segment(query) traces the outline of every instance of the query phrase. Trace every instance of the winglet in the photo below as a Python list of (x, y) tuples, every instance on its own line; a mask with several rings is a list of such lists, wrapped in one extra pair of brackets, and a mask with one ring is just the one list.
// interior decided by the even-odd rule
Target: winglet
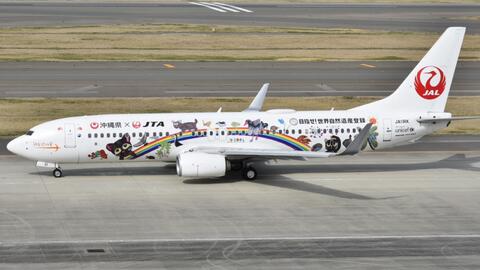
[(256, 96), (247, 109), (244, 110), (244, 112), (247, 112), (260, 111), (262, 108), (270, 83), (265, 83), (261, 88)]
[(370, 130), (372, 126), (372, 122), (365, 125), (365, 126), (360, 132), (357, 136), (347, 147), (345, 151), (340, 154), (341, 155), (354, 155), (360, 152), (362, 147), (366, 141), (369, 135)]

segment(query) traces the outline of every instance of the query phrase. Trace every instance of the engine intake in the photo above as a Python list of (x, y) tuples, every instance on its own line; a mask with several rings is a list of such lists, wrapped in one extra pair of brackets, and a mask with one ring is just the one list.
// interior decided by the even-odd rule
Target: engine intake
[(176, 165), (177, 175), (183, 177), (220, 177), (225, 175), (230, 168), (230, 163), (224, 156), (216, 154), (212, 154), (193, 152), (188, 152), (178, 155), (177, 158)]

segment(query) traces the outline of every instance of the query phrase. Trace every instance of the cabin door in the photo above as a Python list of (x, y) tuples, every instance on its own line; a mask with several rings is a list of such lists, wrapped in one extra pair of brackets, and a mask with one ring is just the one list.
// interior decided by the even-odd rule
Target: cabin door
[(392, 139), (392, 126), (391, 119), (384, 119), (383, 124), (383, 141), (391, 141)]
[(65, 147), (68, 148), (75, 148), (76, 146), (75, 126), (73, 123), (66, 123), (65, 126), (64, 130), (65, 134)]

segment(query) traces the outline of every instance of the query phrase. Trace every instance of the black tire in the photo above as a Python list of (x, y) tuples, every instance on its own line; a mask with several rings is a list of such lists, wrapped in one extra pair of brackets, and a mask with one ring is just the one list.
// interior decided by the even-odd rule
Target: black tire
[(53, 175), (55, 178), (59, 178), (63, 176), (63, 173), (61, 169), (56, 168), (56, 169), (53, 170)]
[(257, 171), (252, 167), (247, 167), (243, 169), (242, 173), (242, 177), (246, 180), (250, 181), (254, 181), (257, 177)]

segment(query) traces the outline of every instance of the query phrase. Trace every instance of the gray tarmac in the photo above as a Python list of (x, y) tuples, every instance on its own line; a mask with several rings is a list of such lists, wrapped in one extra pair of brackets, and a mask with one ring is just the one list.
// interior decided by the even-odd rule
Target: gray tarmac
[(238, 6), (253, 11), (249, 13), (245, 12), (221, 12), (188, 3), (169, 4), (155, 3), (100, 3), (42, 2), (13, 2), (0, 2), (0, 26), (81, 25), (125, 23), (193, 23), (197, 24), (252, 25), (281, 26), (373, 29), (399, 31), (417, 31), (440, 32), (450, 26), (466, 26), (469, 33), (480, 33), (480, 21), (472, 19), (480, 13), (480, 5), (470, 4), (239, 4)]
[[(77, 62), (73, 63), (61, 62), (0, 62), (0, 97), (157, 97), (254, 96), (264, 82), (271, 82), (269, 96), (386, 96), (393, 92), (415, 66), (415, 62), (397, 62), (317, 62), (313, 63), (297, 62)], [(474, 96), (480, 94), (480, 62), (459, 62), (456, 71), (450, 95), (456, 96)], [(164, 64), (171, 64), (175, 68), (166, 68)]]
[(49, 171), (37, 169), (32, 162), (9, 155), (0, 156), (0, 269), (129, 269), (133, 268), (236, 269), (478, 269), (480, 265), (480, 152), (476, 151), (362, 153), (358, 156), (303, 162), (284, 162), (260, 167), (260, 178), (254, 182), (241, 181), (236, 172), (220, 179), (181, 179), (176, 176), (174, 167), (161, 164), (116, 164), (64, 166), (66, 178), (54, 179)]

